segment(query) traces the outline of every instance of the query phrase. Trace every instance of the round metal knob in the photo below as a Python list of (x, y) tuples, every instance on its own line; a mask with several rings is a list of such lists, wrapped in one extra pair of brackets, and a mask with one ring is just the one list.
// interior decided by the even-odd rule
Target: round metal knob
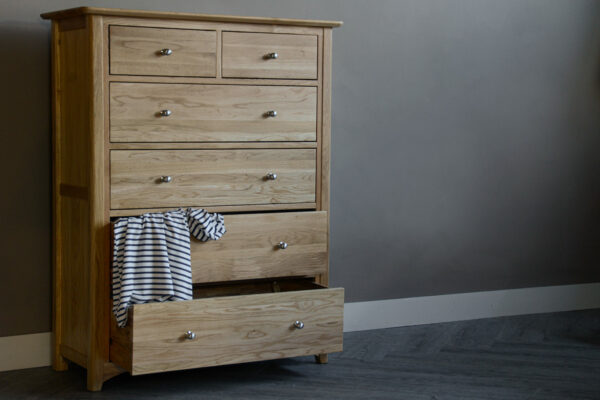
[(304, 323), (301, 321), (298, 320), (294, 322), (294, 327), (297, 329), (303, 329), (304, 327)]
[(273, 110), (271, 110), (264, 113), (265, 117), (269, 118), (269, 117), (273, 118), (277, 116), (277, 111)]
[(278, 245), (279, 249), (281, 249), (285, 250), (288, 246), (289, 245), (285, 242), (281, 241)]
[(164, 183), (170, 183), (172, 181), (172, 177), (170, 176), (161, 176), (160, 181)]
[(276, 180), (277, 178), (277, 174), (275, 173), (269, 173), (266, 175), (266, 179), (269, 180)]
[(185, 334), (185, 338), (189, 340), (194, 340), (196, 338), (196, 334), (192, 331), (187, 331)]
[(171, 55), (174, 52), (171, 49), (167, 48), (163, 49), (162, 48), (159, 52), (160, 55), (167, 56)]
[(278, 53), (274, 52), (273, 53), (269, 53), (264, 56), (265, 59), (277, 59), (278, 57)]
[(159, 114), (163, 117), (167, 117), (171, 115), (172, 113), (173, 112), (167, 109), (163, 110), (161, 110)]

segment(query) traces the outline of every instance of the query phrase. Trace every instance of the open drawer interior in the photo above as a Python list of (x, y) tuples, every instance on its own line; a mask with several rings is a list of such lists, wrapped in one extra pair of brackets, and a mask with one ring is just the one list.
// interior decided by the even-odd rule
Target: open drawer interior
[(280, 278), (282, 279), (274, 279), (250, 281), (232, 282), (228, 282), (220, 284), (204, 285), (195, 285), (193, 291), (193, 298), (198, 299), (214, 297), (262, 294), (307, 290), (325, 289), (325, 287), (316, 283), (311, 278), (299, 279)]

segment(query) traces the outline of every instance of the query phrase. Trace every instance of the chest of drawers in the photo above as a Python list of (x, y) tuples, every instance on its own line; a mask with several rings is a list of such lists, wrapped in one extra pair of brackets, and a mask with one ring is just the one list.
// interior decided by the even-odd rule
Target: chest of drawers
[[(340, 22), (153, 12), (81, 7), (41, 15), (52, 20), (53, 92), (54, 354), (53, 368), (64, 371), (70, 361), (87, 368), (87, 389), (100, 390), (104, 381), (121, 372), (139, 374), (315, 354), (317, 362), (326, 363), (328, 353), (342, 351), (343, 288), (328, 288), (331, 32)], [(193, 206), (224, 213), (227, 233), (219, 242), (191, 242), (194, 300), (143, 304), (130, 307), (127, 327), (118, 328), (111, 314), (111, 221), (120, 217)]]

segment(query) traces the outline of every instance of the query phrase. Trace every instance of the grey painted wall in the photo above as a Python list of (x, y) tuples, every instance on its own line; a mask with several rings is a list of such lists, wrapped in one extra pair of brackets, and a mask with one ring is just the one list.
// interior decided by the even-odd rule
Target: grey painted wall
[[(577, 0), (415, 0), (411, 1), (271, 0), (169, 0), (105, 0), (85, 3), (97, 6), (301, 18), (342, 19), (346, 24), (334, 32), (331, 284), (345, 287), (348, 302), (474, 291), (600, 281), (600, 156), (600, 2)], [(78, 6), (81, 1), (59, 0), (0, 1), (0, 36), (2, 89), (0, 93), (3, 189), (0, 197), (1, 223), (0, 337), (50, 330), (50, 176), (49, 23), (38, 18), (40, 12)]]

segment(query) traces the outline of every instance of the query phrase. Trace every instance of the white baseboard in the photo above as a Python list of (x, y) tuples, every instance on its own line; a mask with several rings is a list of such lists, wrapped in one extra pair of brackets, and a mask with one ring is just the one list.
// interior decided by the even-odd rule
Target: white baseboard
[(346, 332), (416, 325), (495, 317), (600, 308), (600, 283), (582, 284), (529, 288), (430, 296), (351, 303), (345, 303), (344, 320), (344, 331)]
[[(600, 308), (600, 283), (529, 288), (421, 297), (350, 303), (345, 303), (344, 320), (344, 332), (367, 330), (455, 321), (506, 316)], [(51, 332), (36, 334), (0, 337), (0, 371), (47, 366), (51, 364)]]
[(5, 337), (0, 337), (0, 371), (39, 367), (43, 366), (47, 366), (51, 364), (51, 360), (52, 336), (51, 332), (40, 333)]

